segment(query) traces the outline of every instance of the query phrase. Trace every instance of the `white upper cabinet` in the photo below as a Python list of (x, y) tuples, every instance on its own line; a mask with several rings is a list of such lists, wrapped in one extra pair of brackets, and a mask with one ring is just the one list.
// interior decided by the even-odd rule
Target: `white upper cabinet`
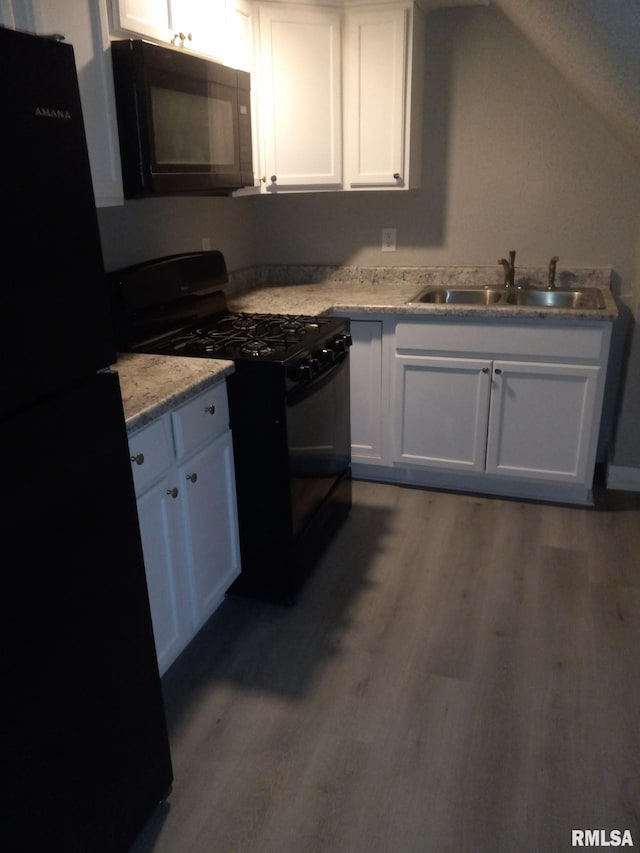
[(424, 28), (422, 11), (409, 5), (394, 5), (386, 7), (348, 9), (345, 14), (344, 50), (345, 187), (350, 189), (369, 188), (406, 188), (419, 185), (421, 106)]
[(234, 0), (227, 5), (225, 49), (223, 60), (228, 66), (248, 72), (252, 75), (252, 84), (254, 79), (254, 56), (253, 35), (254, 31), (253, 18), (253, 8), (251, 0)]
[(112, 34), (116, 36), (138, 36), (158, 42), (172, 44), (212, 58), (235, 68), (251, 71), (252, 38), (251, 23), (252, 12), (249, 0), (154, 0), (110, 0)]
[(226, 0), (208, 0), (204, 2), (200, 0), (171, 0), (171, 24), (173, 31), (172, 42), (178, 46), (184, 45), (193, 50), (207, 55), (222, 61), (225, 53), (227, 19)]
[(260, 174), (264, 176), (267, 189), (273, 191), (282, 188), (340, 187), (342, 182), (341, 65), (341, 11), (332, 8), (275, 4), (259, 5), (259, 49), (257, 91), (257, 104), (259, 147), (261, 153)]
[(322, 189), (406, 189), (419, 185), (420, 173), (423, 72), (424, 14), (409, 1), (356, 7), (297, 5), (266, 3), (258, 5), (258, 59), (254, 95), (258, 100), (257, 134), (260, 163), (258, 170), (268, 191)]
[(122, 31), (143, 36), (162, 41), (168, 41), (173, 37), (170, 4), (170, 0), (111, 0), (111, 22), (113, 31)]

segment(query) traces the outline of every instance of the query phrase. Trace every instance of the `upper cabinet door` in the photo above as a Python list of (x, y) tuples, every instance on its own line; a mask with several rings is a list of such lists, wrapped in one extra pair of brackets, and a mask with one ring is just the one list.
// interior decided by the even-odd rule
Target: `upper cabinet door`
[(202, 54), (235, 68), (252, 72), (252, 6), (250, 0), (110, 0), (112, 32), (116, 35), (136, 35)]
[(251, 0), (230, 0), (227, 4), (227, 23), (226, 30), (224, 62), (231, 67), (246, 71), (252, 75), (252, 87), (255, 83), (254, 70), (254, 46), (253, 41), (254, 23), (253, 19), (254, 15)]
[(261, 174), (265, 175), (268, 190), (297, 187), (340, 187), (342, 180), (341, 74), (341, 15), (339, 10), (274, 4), (261, 6), (259, 12), (260, 69), (258, 99), (258, 120), (263, 148)]
[(225, 0), (171, 0), (170, 5), (170, 15), (173, 43), (177, 46), (182, 46), (194, 51), (207, 55), (218, 60), (222, 60), (225, 54), (227, 38), (227, 12)]
[(111, 6), (113, 29), (126, 31), (166, 42), (170, 40), (173, 34), (170, 5), (170, 0), (111, 0)]
[(364, 10), (347, 10), (345, 17), (344, 55), (345, 139), (345, 175), (347, 188), (407, 188), (418, 184), (419, 174), (410, 175), (412, 153), (418, 146), (412, 136), (412, 130), (419, 130), (422, 103), (415, 89), (421, 83), (420, 44), (414, 54), (414, 40), (421, 35), (422, 16), (419, 10), (406, 6), (390, 6), (383, 8)]

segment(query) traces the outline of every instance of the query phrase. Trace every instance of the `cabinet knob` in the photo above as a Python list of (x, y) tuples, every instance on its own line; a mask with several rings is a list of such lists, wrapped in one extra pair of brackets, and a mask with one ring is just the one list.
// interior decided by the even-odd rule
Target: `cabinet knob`
[(186, 479), (191, 482), (194, 483), (197, 481), (198, 477), (197, 472), (192, 472), (194, 473), (188, 474), (186, 475)]
[(277, 181), (277, 176), (275, 175), (271, 175), (270, 179), (272, 183), (278, 182)]
[(496, 375), (500, 375), (502, 374), (502, 370), (499, 368), (495, 368), (495, 371), (494, 371)]
[(190, 33), (185, 34), (185, 33), (181, 31), (174, 34), (173, 40), (172, 40), (174, 44), (179, 40), (183, 48), (185, 40), (192, 41), (192, 34)]
[(488, 374), (489, 372), (489, 368), (487, 367), (482, 368), (482, 374)]
[(144, 462), (144, 454), (142, 453), (138, 453), (137, 455), (133, 455), (131, 456), (131, 460), (132, 464), (134, 462), (138, 465), (142, 465)]
[(400, 173), (396, 172), (393, 174), (393, 178), (397, 181), (401, 180), (401, 177)]
[(205, 407), (204, 412), (213, 415), (215, 412), (215, 405), (212, 403)]
[(172, 487), (174, 488), (167, 489), (166, 494), (174, 499), (177, 498), (178, 494), (178, 488), (176, 487)]

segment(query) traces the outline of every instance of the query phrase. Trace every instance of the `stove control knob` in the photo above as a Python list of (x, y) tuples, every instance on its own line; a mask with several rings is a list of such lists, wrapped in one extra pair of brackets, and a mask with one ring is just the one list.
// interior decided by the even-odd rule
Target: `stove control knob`
[(291, 369), (290, 374), (291, 378), (297, 381), (308, 381), (313, 377), (312, 366), (305, 360), (299, 362)]
[(335, 338), (333, 344), (334, 349), (338, 352), (343, 352), (352, 345), (352, 338), (350, 334), (342, 334)]
[(326, 366), (331, 364), (334, 359), (335, 353), (333, 349), (329, 346), (326, 346), (319, 350), (317, 356), (322, 365)]
[(321, 368), (321, 364), (320, 360), (316, 357), (312, 357), (307, 361), (310, 367), (313, 375), (317, 375)]

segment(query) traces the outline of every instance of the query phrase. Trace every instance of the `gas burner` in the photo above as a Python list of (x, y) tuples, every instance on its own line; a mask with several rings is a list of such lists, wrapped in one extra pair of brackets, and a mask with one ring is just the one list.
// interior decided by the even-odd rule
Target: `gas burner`
[(242, 354), (250, 356), (254, 358), (258, 358), (267, 356), (273, 354), (273, 349), (268, 342), (261, 340), (252, 340), (242, 346), (241, 349)]
[(295, 334), (304, 332), (306, 327), (301, 321), (294, 318), (287, 318), (277, 321), (277, 326), (280, 331), (285, 334)]
[(234, 329), (248, 331), (255, 331), (258, 325), (255, 319), (250, 315), (241, 315), (237, 316), (230, 317), (230, 324)]

